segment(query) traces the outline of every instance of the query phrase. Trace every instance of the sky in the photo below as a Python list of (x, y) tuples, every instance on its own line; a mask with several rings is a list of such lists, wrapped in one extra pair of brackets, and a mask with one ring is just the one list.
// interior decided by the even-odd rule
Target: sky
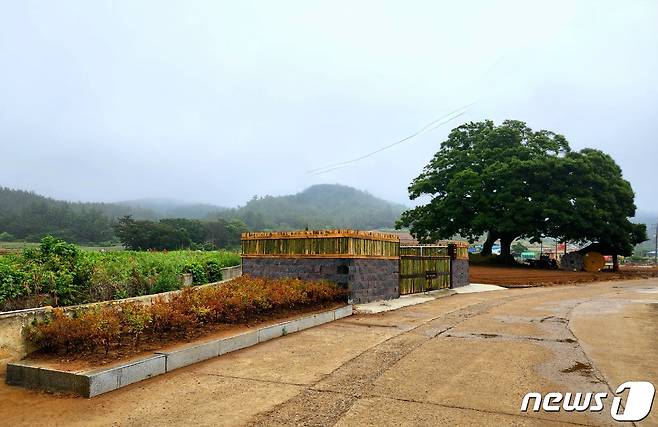
[[(79, 201), (115, 201), (142, 198), (168, 198), (230, 206), (243, 204), (253, 196), (291, 194), (318, 183), (338, 183), (353, 186), (389, 200), (408, 204), (407, 187), (436, 151), (451, 129), (467, 121), (519, 119), (535, 129), (548, 129), (565, 135), (574, 149), (594, 147), (613, 155), (635, 190), (638, 208), (658, 213), (658, 188), (655, 171), (658, 164), (658, 3), (652, 0), (606, 1), (276, 1), (23, 1), (0, 0), (0, 186), (25, 189), (56, 198)], [(437, 128), (346, 167), (314, 175), (308, 171), (361, 156), (414, 133), (433, 120), (470, 104), (462, 115)]]

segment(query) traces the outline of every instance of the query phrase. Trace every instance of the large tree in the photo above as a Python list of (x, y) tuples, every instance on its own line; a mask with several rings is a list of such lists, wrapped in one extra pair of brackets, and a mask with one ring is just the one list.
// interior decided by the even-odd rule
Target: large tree
[(428, 195), (432, 198), (429, 203), (404, 212), (397, 226), (406, 226), (423, 243), (459, 235), (473, 240), (486, 233), (488, 238), (483, 249), (483, 254), (490, 254), (493, 243), (500, 238), (502, 256), (510, 256), (512, 240), (521, 236), (539, 238), (545, 229), (544, 207), (547, 202), (547, 186), (542, 177), (550, 168), (551, 161), (571, 151), (565, 137), (546, 131), (533, 132), (524, 122), (508, 120), (498, 127), (491, 121), (471, 122), (454, 129), (430, 162), (408, 188), (411, 200)]
[(573, 154), (565, 137), (549, 131), (533, 131), (524, 122), (508, 120), (497, 126), (491, 121), (468, 123), (454, 129), (430, 162), (408, 188), (411, 199), (430, 195), (430, 202), (404, 212), (397, 225), (407, 227), (422, 242), (429, 242), (458, 235), (474, 240), (485, 233), (488, 237), (483, 247), (483, 254), (490, 254), (493, 243), (500, 238), (502, 258), (510, 259), (512, 241), (520, 237), (537, 240), (546, 235), (567, 240), (614, 241), (614, 251), (625, 252), (629, 244), (643, 237), (642, 231), (632, 226), (627, 217), (634, 215), (633, 193), (628, 182), (623, 180), (620, 169), (609, 156), (595, 150), (586, 150)]
[(552, 209), (553, 220), (548, 223), (550, 235), (569, 241), (594, 242), (598, 250), (615, 257), (615, 269), (617, 255), (631, 255), (635, 245), (646, 240), (646, 225), (633, 223), (628, 219), (635, 215), (634, 193), (629, 182), (623, 178), (622, 170), (610, 156), (598, 150), (592, 149), (584, 149), (579, 152), (568, 153), (559, 163), (556, 179), (561, 185), (559, 192), (563, 195)]

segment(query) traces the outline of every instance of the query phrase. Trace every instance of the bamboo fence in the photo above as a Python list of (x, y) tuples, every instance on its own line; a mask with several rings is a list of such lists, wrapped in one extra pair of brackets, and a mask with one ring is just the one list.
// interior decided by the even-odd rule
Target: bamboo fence
[(395, 259), (399, 258), (399, 237), (394, 234), (349, 230), (323, 230), (315, 231), (275, 232), (242, 233), (242, 257), (296, 257), (319, 258), (368, 258)]

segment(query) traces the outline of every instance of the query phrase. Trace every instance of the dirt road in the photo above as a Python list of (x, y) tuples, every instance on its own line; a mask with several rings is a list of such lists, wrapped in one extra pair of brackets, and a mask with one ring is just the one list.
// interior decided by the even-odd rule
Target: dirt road
[[(609, 400), (601, 414), (556, 412), (520, 413), (521, 398), (528, 392), (613, 392), (620, 383), (632, 380), (658, 381), (658, 279), (622, 282), (607, 282), (576, 286), (518, 289), (457, 295), (383, 314), (355, 316), (227, 355), (91, 399), (44, 394), (0, 384), (0, 424), (16, 426), (25, 425), (269, 425), (601, 425), (612, 424)], [(658, 408), (639, 425), (658, 425)]]
[(541, 286), (559, 284), (573, 284), (615, 280), (625, 280), (658, 277), (658, 268), (624, 267), (618, 272), (605, 271), (592, 273), (583, 271), (579, 272), (556, 270), (542, 269), (519, 266), (514, 267), (485, 265), (470, 265), (470, 282), (475, 283), (494, 284), (509, 287)]

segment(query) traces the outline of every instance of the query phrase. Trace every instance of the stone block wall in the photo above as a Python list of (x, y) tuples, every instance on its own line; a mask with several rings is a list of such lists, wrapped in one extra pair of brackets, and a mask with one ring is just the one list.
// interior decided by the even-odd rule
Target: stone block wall
[(454, 288), (468, 285), (470, 283), (469, 272), (469, 261), (466, 259), (452, 259), (451, 262), (451, 287)]
[(358, 258), (350, 259), (328, 258), (309, 258), (243, 257), (242, 262), (242, 268), (243, 274), (257, 277), (278, 278), (292, 277), (304, 280), (326, 280), (334, 282), (350, 290), (352, 303), (363, 303), (377, 300), (397, 298), (399, 294), (399, 264), (397, 259), (376, 259)]
[(354, 303), (362, 303), (380, 300), (399, 298), (399, 260), (377, 259), (371, 259), (363, 258), (350, 260), (348, 282), (352, 297)]

